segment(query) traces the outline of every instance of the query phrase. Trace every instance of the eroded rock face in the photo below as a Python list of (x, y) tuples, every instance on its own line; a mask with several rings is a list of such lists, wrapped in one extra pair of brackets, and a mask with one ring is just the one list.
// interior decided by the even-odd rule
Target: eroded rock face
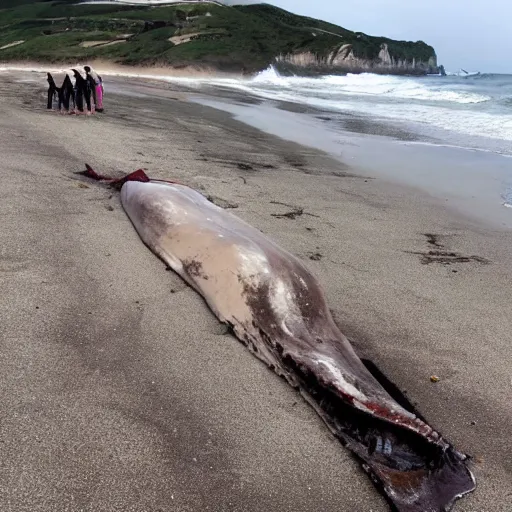
[(414, 58), (410, 60), (397, 58), (391, 55), (387, 43), (382, 43), (377, 59), (369, 59), (357, 57), (354, 52), (352, 44), (342, 44), (325, 57), (311, 52), (307, 52), (279, 55), (275, 60), (278, 68), (289, 69), (302, 69), (310, 72), (353, 73), (369, 72), (387, 74), (414, 74), (421, 75), (438, 72), (437, 60), (434, 54), (428, 61), (419, 61)]

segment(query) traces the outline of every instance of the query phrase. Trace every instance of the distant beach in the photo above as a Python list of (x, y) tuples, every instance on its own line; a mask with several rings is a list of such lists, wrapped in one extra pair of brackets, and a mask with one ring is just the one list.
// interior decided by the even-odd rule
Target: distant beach
[[(386, 512), (390, 510), (358, 466), (297, 393), (266, 368), (217, 321), (197, 294), (159, 261), (140, 241), (113, 191), (77, 175), (86, 162), (101, 172), (118, 176), (142, 167), (153, 178), (174, 179), (193, 187), (254, 226), (305, 262), (322, 284), (335, 319), (360, 356), (371, 360), (407, 395), (428, 421), (459, 448), (471, 455), (479, 487), (453, 510), (509, 512), (507, 497), (512, 494), (512, 415), (510, 370), (512, 275), (512, 209), (505, 207), (512, 167), (508, 110), (491, 106), (500, 102), (492, 77), (474, 85), (451, 78), (338, 77), (321, 93), (318, 83), (273, 75), (271, 70), (253, 79), (225, 76), (162, 77), (162, 73), (101, 69), (105, 84), (105, 113), (92, 116), (59, 115), (46, 109), (45, 66), (35, 71), (0, 71), (0, 152), (2, 156), (0, 289), (2, 355), (0, 359), (1, 421), (0, 509), (33, 512), (53, 510), (174, 510), (179, 511)], [(493, 120), (491, 132), (473, 132)]]

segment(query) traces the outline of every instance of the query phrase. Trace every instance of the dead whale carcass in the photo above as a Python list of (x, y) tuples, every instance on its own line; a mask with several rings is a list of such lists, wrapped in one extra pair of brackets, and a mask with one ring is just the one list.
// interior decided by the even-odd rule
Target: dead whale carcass
[(213, 204), (192, 188), (173, 182), (151, 180), (141, 170), (116, 181), (96, 174), (89, 166), (84, 174), (99, 180), (106, 180), (121, 189), (121, 204), (144, 243), (203, 297), (219, 320), (229, 325), (237, 337), (259, 358), (296, 388), (315, 409), (336, 437), (358, 457), (364, 468), (395, 510), (406, 512), (438, 512), (450, 510), (456, 499), (475, 489), (475, 480), (467, 466), (468, 457), (458, 451), (422, 419), (393, 399), (365, 366), (334, 322), (319, 283), (299, 259), (282, 249), (259, 231), (237, 217)]

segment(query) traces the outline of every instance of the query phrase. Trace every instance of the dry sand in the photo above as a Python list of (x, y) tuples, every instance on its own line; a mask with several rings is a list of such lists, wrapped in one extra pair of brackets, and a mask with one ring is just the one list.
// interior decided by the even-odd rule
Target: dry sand
[[(0, 511), (198, 511), (383, 512), (389, 509), (357, 464), (297, 394), (256, 359), (218, 323), (197, 294), (172, 273), (141, 243), (113, 192), (73, 175), (87, 162), (101, 172), (120, 174), (145, 166), (152, 177), (175, 178), (237, 208), (233, 211), (304, 260), (323, 284), (336, 319), (362, 356), (372, 359), (415, 403), (428, 420), (460, 449), (476, 457), (477, 492), (457, 504), (458, 512), (511, 511), (512, 498), (511, 252), (512, 232), (486, 229), (447, 210), (443, 204), (412, 189), (351, 173), (349, 168), (319, 152), (277, 139), (232, 120), (228, 114), (187, 102), (179, 91), (137, 86), (147, 97), (107, 94), (105, 115), (92, 117), (61, 116), (45, 110), (45, 84), (13, 83), (13, 75), (0, 77), (0, 152), (2, 156), (0, 198)], [(272, 216), (300, 206), (305, 213), (293, 219)], [(445, 251), (456, 256), (437, 257), (428, 251)], [(430, 383), (432, 373), (441, 377), (437, 384)]]

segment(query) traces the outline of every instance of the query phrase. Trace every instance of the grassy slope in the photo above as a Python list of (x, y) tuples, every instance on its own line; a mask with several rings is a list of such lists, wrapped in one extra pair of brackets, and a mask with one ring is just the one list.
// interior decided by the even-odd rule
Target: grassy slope
[[(0, 0), (0, 46), (19, 40), (26, 40), (24, 44), (0, 51), (0, 60), (30, 60), (60, 61), (95, 58), (104, 58), (127, 64), (155, 64), (179, 66), (192, 63), (225, 69), (253, 71), (266, 68), (277, 54), (301, 51), (310, 51), (324, 56), (341, 44), (349, 43), (353, 45), (356, 56), (376, 59), (382, 42), (388, 43), (392, 56), (426, 61), (435, 54), (433, 48), (423, 43), (400, 42), (353, 32), (329, 23), (292, 14), (278, 8), (265, 4), (231, 7), (224, 7), (212, 4), (194, 4), (152, 8), (104, 5), (75, 5), (70, 1)], [(106, 47), (86, 48), (79, 46), (80, 42), (112, 39), (123, 34), (133, 34), (126, 43)], [(168, 37), (188, 32), (206, 32), (202, 36), (188, 43), (175, 46)], [(159, 22), (165, 26), (144, 31), (145, 22)]]

